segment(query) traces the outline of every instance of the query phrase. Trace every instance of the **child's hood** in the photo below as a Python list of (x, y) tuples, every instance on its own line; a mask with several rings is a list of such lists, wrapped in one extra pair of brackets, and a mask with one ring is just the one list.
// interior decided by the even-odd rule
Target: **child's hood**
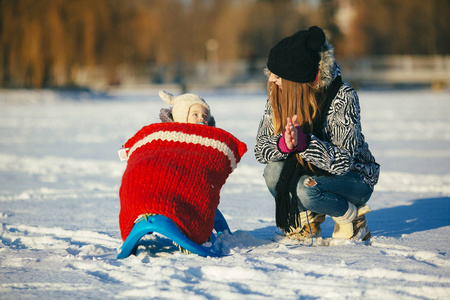
[(190, 93), (183, 94), (178, 96), (175, 96), (165, 91), (160, 91), (159, 94), (160, 98), (167, 103), (173, 105), (170, 109), (161, 109), (160, 118), (162, 122), (177, 122), (186, 123), (190, 107), (195, 104), (199, 104), (205, 107), (208, 111), (210, 115), (210, 119), (208, 122), (208, 126), (215, 126), (215, 122), (214, 118), (211, 114), (211, 111), (209, 106), (204, 99), (197, 95)]
[[(161, 108), (159, 116), (161, 121), (166, 123), (169, 122), (174, 122), (172, 112), (172, 108)], [(213, 116), (211, 116), (209, 121), (208, 122), (208, 126), (210, 126), (215, 127), (216, 125), (215, 120)]]

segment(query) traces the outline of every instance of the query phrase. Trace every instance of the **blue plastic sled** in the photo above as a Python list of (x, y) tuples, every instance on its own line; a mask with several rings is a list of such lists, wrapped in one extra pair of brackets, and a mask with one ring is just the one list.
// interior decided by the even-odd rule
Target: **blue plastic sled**
[[(116, 259), (122, 259), (129, 256), (134, 252), (138, 242), (144, 235), (153, 233), (154, 232), (161, 234), (170, 239), (183, 248), (195, 254), (202, 256), (220, 257), (221, 253), (220, 249), (216, 249), (215, 244), (216, 238), (213, 232), (211, 235), (211, 246), (198, 245), (183, 234), (171, 219), (162, 215), (152, 215), (145, 218), (143, 217), (136, 222), (132, 230), (122, 245)], [(217, 208), (214, 223), (214, 229), (218, 234), (227, 230), (230, 234), (231, 233), (230, 229), (222, 213)]]

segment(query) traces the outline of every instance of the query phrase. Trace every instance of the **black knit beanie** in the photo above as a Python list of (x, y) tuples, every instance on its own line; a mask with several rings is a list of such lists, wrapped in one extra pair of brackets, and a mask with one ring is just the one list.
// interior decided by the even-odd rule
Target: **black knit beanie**
[(307, 30), (303, 30), (285, 38), (280, 41), (270, 50), (267, 63), (267, 67), (271, 72), (284, 79), (296, 82), (305, 83), (314, 81), (318, 71), (320, 59), (320, 50), (325, 43), (325, 35), (322, 29), (316, 26), (312, 26)]

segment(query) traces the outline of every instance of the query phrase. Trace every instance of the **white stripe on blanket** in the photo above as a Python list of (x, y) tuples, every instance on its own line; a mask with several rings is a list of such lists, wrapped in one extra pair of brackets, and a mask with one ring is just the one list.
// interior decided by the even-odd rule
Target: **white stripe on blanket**
[(135, 143), (130, 149), (128, 153), (128, 158), (130, 158), (132, 153), (137, 149), (142, 146), (155, 140), (171, 141), (178, 142), (184, 142), (188, 143), (199, 144), (203, 146), (211, 147), (225, 154), (229, 158), (232, 170), (233, 170), (237, 167), (236, 159), (233, 153), (229, 147), (225, 143), (212, 139), (192, 134), (187, 134), (182, 132), (170, 131), (158, 131), (147, 136), (141, 140)]

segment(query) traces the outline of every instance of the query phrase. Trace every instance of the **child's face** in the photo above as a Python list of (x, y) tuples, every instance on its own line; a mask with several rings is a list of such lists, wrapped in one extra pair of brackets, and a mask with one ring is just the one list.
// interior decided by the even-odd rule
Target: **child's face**
[(208, 123), (210, 116), (209, 117), (209, 112), (203, 105), (199, 104), (195, 104), (190, 107), (188, 115), (187, 123), (194, 124), (202, 124), (204, 125)]

